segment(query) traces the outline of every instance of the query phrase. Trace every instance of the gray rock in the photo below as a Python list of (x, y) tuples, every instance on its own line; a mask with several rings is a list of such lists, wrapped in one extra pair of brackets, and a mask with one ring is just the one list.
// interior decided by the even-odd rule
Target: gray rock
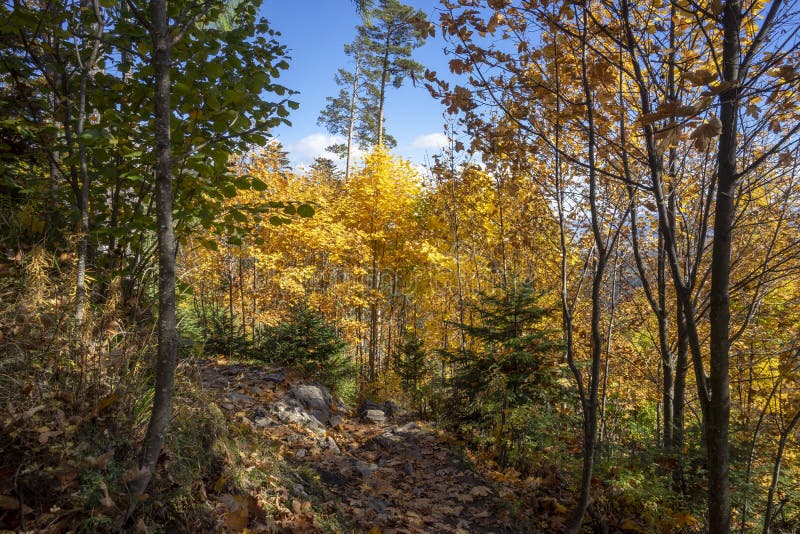
[(369, 463), (361, 461), (357, 461), (354, 466), (354, 471), (364, 478), (370, 478), (374, 472), (378, 469), (377, 465), (373, 463)]
[(395, 429), (395, 433), (414, 433), (419, 430), (419, 426), (416, 422), (412, 421)]
[(332, 428), (337, 429), (341, 428), (342, 427), (344, 422), (344, 418), (342, 416), (338, 415), (332, 415), (329, 420), (329, 423)]
[(334, 399), (334, 405), (335, 411), (342, 413), (349, 413), (350, 409), (340, 398), (336, 397)]
[(368, 409), (362, 414), (361, 418), (362, 420), (378, 424), (383, 424), (386, 420), (385, 414), (382, 410), (372, 409)]
[(269, 427), (275, 425), (275, 421), (268, 417), (260, 417), (255, 419), (254, 424), (255, 427), (260, 429)]
[(302, 449), (298, 449), (295, 453), (295, 457), (298, 458), (304, 458), (308, 453), (308, 451), (304, 448), (300, 448)]
[(358, 412), (359, 416), (363, 416), (368, 410), (379, 410), (384, 411), (384, 405), (369, 400), (365, 400), (359, 405)]
[(406, 415), (407, 411), (403, 407), (396, 403), (392, 401), (386, 400), (383, 405), (383, 409), (386, 415), (391, 418)]
[(225, 395), (231, 402), (242, 403), (251, 403), (256, 400), (251, 396), (236, 392), (229, 392)]
[(328, 436), (324, 441), (322, 447), (335, 454), (340, 454), (341, 450), (336, 442), (332, 437)]
[(323, 422), (316, 416), (310, 413), (296, 400), (291, 398), (276, 402), (272, 407), (276, 417), (283, 423), (293, 423), (307, 428), (318, 434), (323, 434), (325, 430)]
[(265, 378), (266, 381), (274, 383), (282, 383), (286, 378), (286, 370), (281, 369), (276, 372), (268, 375)]
[(333, 403), (333, 399), (330, 393), (324, 386), (312, 384), (302, 384), (294, 387), (289, 395), (295, 399), (307, 410), (323, 424), (328, 423), (330, 416), (330, 409)]
[(406, 476), (411, 476), (414, 474), (414, 470), (413, 466), (410, 461), (407, 460), (404, 464), (404, 468), (403, 469)]
[(398, 449), (403, 447), (402, 441), (390, 431), (372, 438), (365, 443), (366, 448), (373, 450), (381, 449), (386, 450)]

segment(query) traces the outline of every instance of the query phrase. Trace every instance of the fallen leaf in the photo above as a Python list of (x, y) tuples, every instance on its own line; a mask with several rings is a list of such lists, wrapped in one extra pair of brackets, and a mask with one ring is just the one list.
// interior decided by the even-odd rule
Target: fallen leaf
[(110, 460), (113, 458), (114, 452), (115, 451), (111, 450), (97, 457), (90, 457), (86, 458), (85, 463), (88, 467), (98, 469), (105, 469)]
[[(5, 510), (18, 511), (20, 508), (20, 504), (19, 500), (13, 497), (4, 495), (0, 495), (0, 510)], [(23, 514), (27, 515), (33, 512), (31, 508), (26, 505), (22, 505), (22, 510)]]
[(483, 486), (476, 486), (471, 489), (470, 494), (474, 496), (485, 496), (490, 494), (491, 492), (490, 488)]

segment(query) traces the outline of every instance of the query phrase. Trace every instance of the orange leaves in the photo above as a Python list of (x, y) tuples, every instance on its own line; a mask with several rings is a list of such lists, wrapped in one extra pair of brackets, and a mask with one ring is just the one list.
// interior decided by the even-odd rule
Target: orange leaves
[(685, 512), (675, 512), (673, 515), (673, 520), (674, 518), (676, 528), (695, 528), (699, 526), (699, 522), (697, 518), (690, 514)]
[(705, 86), (710, 85), (713, 81), (717, 80), (717, 74), (707, 67), (703, 67), (694, 71), (689, 71), (683, 74), (683, 78), (691, 84), (695, 86)]
[(456, 58), (449, 61), (449, 65), (450, 71), (455, 74), (461, 74), (472, 71), (472, 66), (468, 63), (460, 59)]
[(798, 76), (797, 67), (796, 65), (788, 64), (784, 64), (772, 70), (770, 73), (773, 77), (780, 78), (784, 82), (790, 82), (797, 81)]
[(477, 107), (472, 98), (472, 92), (465, 87), (458, 85), (453, 88), (451, 92), (445, 95), (443, 99), (446, 105), (448, 113), (455, 114), (464, 111), (468, 111)]
[(231, 532), (241, 532), (247, 528), (250, 521), (251, 517), (263, 516), (264, 514), (255, 498), (249, 496), (224, 494), (219, 497), (219, 502), (223, 506), (221, 519), (223, 526)]
[(639, 120), (643, 124), (651, 124), (657, 121), (671, 118), (686, 117), (691, 117), (695, 115), (700, 111), (697, 106), (684, 104), (678, 101), (670, 101), (660, 105), (655, 112), (645, 114), (641, 115)]
[(698, 150), (704, 150), (708, 145), (712, 139), (720, 135), (722, 128), (722, 122), (715, 116), (711, 116), (710, 119), (699, 126), (690, 134), (690, 138), (694, 140), (694, 147)]

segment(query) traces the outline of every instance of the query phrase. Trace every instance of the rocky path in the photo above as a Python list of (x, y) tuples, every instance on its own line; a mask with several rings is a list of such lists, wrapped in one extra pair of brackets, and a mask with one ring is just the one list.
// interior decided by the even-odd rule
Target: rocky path
[[(408, 417), (390, 417), (378, 406), (368, 406), (360, 415), (348, 413), (346, 407), (336, 403), (324, 389), (312, 385), (295, 383), (280, 370), (242, 364), (204, 362), (200, 369), (204, 386), (219, 398), (219, 404), (230, 418), (264, 435), (289, 462), (317, 473), (319, 482), (329, 501), (335, 502), (339, 513), (357, 532), (419, 533), (511, 532), (516, 531), (510, 523), (506, 502), (497, 492), (496, 485), (464, 464), (433, 429)], [(309, 493), (320, 489), (299, 483), (290, 491), (301, 499)]]

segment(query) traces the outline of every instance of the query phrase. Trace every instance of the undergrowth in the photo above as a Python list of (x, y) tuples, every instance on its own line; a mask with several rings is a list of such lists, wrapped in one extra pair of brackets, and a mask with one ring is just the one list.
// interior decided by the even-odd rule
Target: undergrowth
[[(73, 257), (34, 247), (0, 263), (0, 331), (0, 404), (8, 409), (0, 421), (0, 496), (4, 497), (0, 518), (0, 530), (99, 532), (119, 530), (128, 506), (127, 483), (136, 473), (137, 457), (149, 417), (153, 393), (152, 359), (156, 350), (152, 314), (139, 303), (134, 309), (121, 302), (118, 280), (108, 283), (107, 298), (88, 304), (85, 323), (77, 327), (73, 320)], [(336, 514), (315, 512), (321, 505), (312, 498), (295, 514), (291, 489), (296, 469), (286, 463), (265, 437), (226, 419), (209, 392), (202, 389), (195, 358), (190, 352), (182, 358), (177, 371), (173, 421), (152, 482), (134, 518), (135, 530), (153, 532), (190, 532), (234, 530), (255, 524), (268, 531), (280, 530), (280, 521), (296, 515), (316, 520), (322, 530), (339, 531)]]

